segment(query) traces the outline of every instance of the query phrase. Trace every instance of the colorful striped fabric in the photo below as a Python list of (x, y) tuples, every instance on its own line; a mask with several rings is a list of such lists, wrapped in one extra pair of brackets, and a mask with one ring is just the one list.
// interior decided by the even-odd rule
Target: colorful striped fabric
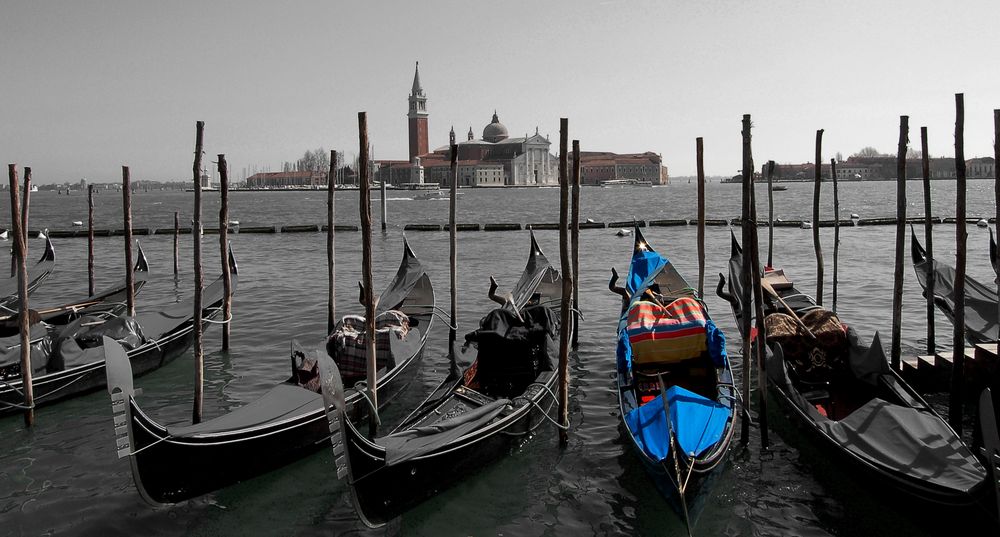
[(664, 307), (651, 302), (639, 301), (629, 309), (627, 331), (632, 351), (632, 357), (635, 364), (671, 363), (700, 356), (707, 349), (706, 338), (706, 316), (703, 306), (695, 299), (686, 297), (677, 299)]

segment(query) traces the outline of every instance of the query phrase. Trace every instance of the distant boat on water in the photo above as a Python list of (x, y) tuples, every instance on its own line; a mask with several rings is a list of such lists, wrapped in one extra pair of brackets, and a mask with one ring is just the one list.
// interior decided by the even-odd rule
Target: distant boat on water
[(785, 191), (789, 188), (788, 187), (784, 185), (772, 185), (771, 190), (772, 191)]
[(631, 179), (612, 179), (599, 182), (600, 186), (605, 187), (614, 187), (637, 186), (652, 186), (652, 182), (643, 180)]

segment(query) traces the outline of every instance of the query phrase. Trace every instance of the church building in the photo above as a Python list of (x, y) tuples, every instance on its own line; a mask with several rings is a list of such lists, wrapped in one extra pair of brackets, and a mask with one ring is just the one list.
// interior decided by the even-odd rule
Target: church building
[[(458, 158), (459, 186), (537, 186), (558, 185), (558, 160), (550, 151), (551, 144), (548, 137), (540, 135), (537, 128), (535, 134), (510, 139), (507, 127), (501, 123), (495, 110), (491, 122), (484, 127), (482, 137), (475, 140), (474, 131), (470, 126), (466, 141), (458, 142)], [(428, 151), (428, 123), (427, 98), (420, 83), (419, 62), (416, 66), (408, 104), (409, 161), (374, 161), (376, 179), (398, 186), (417, 184), (436, 183), (443, 187), (451, 184), (450, 162), (451, 156), (450, 144)], [(450, 143), (456, 143), (454, 127), (450, 134)]]

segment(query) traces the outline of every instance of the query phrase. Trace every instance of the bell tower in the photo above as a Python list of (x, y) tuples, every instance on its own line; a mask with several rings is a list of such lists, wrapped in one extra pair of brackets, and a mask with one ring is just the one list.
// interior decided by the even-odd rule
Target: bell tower
[(419, 76), (419, 62), (417, 62), (410, 95), (408, 99), (409, 109), (408, 113), (409, 143), (409, 159), (412, 163), (415, 157), (429, 152), (428, 141), (428, 115), (426, 107), (426, 97), (421, 86)]

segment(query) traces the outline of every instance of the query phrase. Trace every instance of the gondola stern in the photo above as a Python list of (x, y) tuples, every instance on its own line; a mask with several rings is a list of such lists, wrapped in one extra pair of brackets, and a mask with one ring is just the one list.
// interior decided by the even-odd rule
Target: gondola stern
[(45, 249), (42, 256), (37, 263), (54, 262), (55, 258), (55, 254), (54, 247), (50, 238), (46, 235), (45, 240), (46, 240)]
[(117, 455), (119, 459), (129, 457), (133, 453), (132, 446), (134, 439), (131, 428), (131, 400), (135, 393), (133, 382), (133, 373), (127, 352), (119, 342), (112, 338), (104, 335), (103, 344), (105, 359), (105, 370), (107, 378), (107, 389), (111, 398), (116, 444)]
[(991, 265), (996, 273), (1000, 276), (1000, 267), (998, 267), (998, 248), (994, 233), (992, 228), (989, 228), (990, 234), (990, 257)]
[(634, 238), (633, 254), (640, 252), (650, 250), (652, 249), (642, 234), (641, 229), (637, 222), (634, 225), (634, 230), (633, 234)]
[(921, 245), (912, 225), (910, 226), (911, 236), (911, 255), (912, 261), (915, 265), (927, 261), (927, 256), (925, 248)]
[(533, 229), (529, 229), (530, 240), (530, 244), (529, 259), (534, 257), (537, 255), (544, 255), (541, 250), (537, 242)]
[(133, 268), (133, 273), (142, 273), (144, 274), (149, 272), (148, 260), (142, 247), (139, 241), (137, 239), (136, 243), (137, 253), (137, 259)]
[(228, 255), (228, 259), (230, 270), (231, 275), (238, 275), (239, 273), (238, 265), (237, 260), (233, 251), (232, 245), (230, 240), (227, 249)]

